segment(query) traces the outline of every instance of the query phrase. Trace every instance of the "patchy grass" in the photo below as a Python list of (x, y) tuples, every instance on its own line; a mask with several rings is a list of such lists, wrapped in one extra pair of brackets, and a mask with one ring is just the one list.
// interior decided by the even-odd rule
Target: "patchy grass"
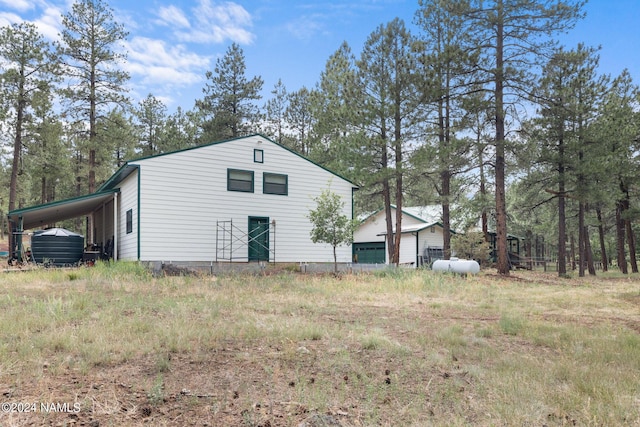
[(99, 423), (103, 425), (205, 425), (295, 426), (314, 414), (330, 414), (344, 426), (395, 425), (419, 426), (426, 425), (637, 425), (640, 421), (640, 278), (615, 275), (582, 279), (559, 279), (551, 274), (517, 272), (510, 279), (487, 274), (464, 278), (421, 271), (383, 271), (368, 275), (336, 276), (299, 275), (291, 272), (270, 276), (172, 277), (156, 278), (136, 263), (99, 264), (94, 268), (37, 271), (3, 274), (0, 288), (0, 390), (2, 402), (80, 403), (80, 411), (20, 413), (0, 413), (0, 425)]

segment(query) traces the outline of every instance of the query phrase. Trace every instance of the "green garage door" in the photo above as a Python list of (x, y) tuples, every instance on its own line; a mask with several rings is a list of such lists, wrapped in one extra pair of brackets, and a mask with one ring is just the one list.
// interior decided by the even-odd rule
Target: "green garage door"
[(367, 242), (365, 243), (353, 243), (354, 258), (356, 262), (366, 264), (385, 264), (385, 242)]

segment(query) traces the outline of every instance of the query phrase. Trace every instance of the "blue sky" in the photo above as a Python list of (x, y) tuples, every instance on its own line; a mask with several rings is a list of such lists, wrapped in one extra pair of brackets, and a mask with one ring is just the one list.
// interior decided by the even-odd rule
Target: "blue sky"
[[(316, 85), (330, 55), (337, 50), (343, 41), (347, 41), (358, 55), (367, 37), (379, 25), (400, 16), (410, 29), (418, 0), (290, 0), (243, 0), (229, 1), (207, 0), (112, 0), (107, 3), (113, 8), (116, 20), (124, 24), (129, 33), (126, 45), (128, 60), (124, 67), (131, 75), (131, 99), (137, 102), (150, 93), (163, 100), (171, 112), (178, 106), (192, 110), (195, 100), (202, 97), (206, 71), (214, 69), (217, 58), (223, 55), (232, 42), (238, 42), (245, 54), (247, 77), (260, 76), (264, 79), (263, 93), (266, 97), (280, 78), (289, 91)], [(582, 42), (590, 46), (601, 46), (600, 72), (617, 76), (625, 67), (630, 70), (636, 84), (640, 84), (640, 0), (591, 0), (586, 7), (587, 18), (561, 40), (569, 49)], [(51, 40), (56, 39), (61, 27), (61, 15), (71, 9), (72, 0), (0, 0), (0, 26), (25, 20), (36, 23), (44, 35)]]

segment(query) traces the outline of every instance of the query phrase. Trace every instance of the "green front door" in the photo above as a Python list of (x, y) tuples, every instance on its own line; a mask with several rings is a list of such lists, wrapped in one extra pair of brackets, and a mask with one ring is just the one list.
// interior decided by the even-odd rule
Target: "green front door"
[(269, 217), (249, 217), (248, 254), (249, 261), (269, 261)]

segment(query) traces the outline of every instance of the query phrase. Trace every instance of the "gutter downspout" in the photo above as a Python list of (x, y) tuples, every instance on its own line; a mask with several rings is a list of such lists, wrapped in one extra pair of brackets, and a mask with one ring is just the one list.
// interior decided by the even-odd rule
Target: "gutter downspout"
[(118, 192), (114, 192), (114, 196), (113, 200), (114, 200), (113, 223), (114, 234), (113, 241), (113, 260), (117, 262), (118, 256), (118, 236), (119, 232), (118, 227)]
[(16, 235), (17, 241), (17, 245), (18, 259), (20, 262), (25, 261), (22, 259), (23, 253), (23, 218), (21, 215), (19, 218), (17, 234)]
[(419, 268), (419, 231), (414, 234), (416, 237), (416, 257), (415, 261), (416, 269)]

